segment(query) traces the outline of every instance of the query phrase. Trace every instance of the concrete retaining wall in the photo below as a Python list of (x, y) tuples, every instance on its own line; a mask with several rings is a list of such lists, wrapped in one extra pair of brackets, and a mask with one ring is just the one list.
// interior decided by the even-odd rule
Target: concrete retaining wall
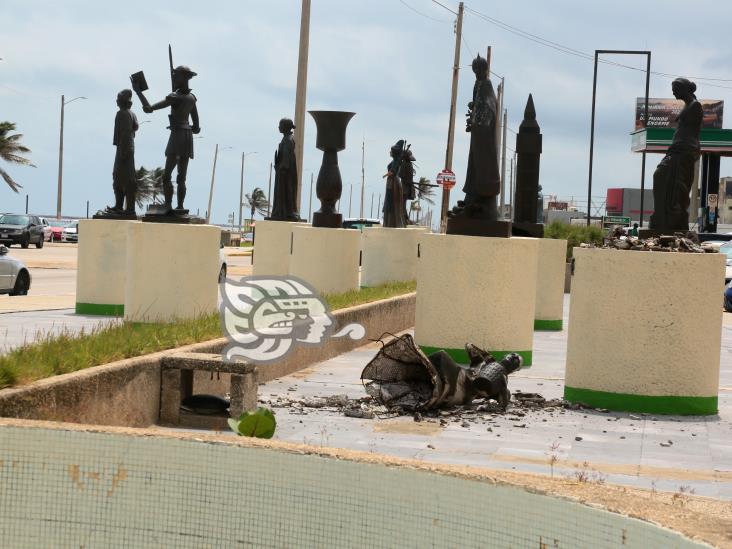
[(537, 240), (538, 248), (538, 265), (535, 318), (534, 327), (538, 330), (563, 330), (563, 311), (566, 265), (566, 250), (567, 240), (541, 238)]
[(721, 254), (701, 254), (645, 252), (574, 248), (575, 271), (571, 294), (564, 397), (568, 400), (610, 409), (665, 414), (716, 414), (719, 382), (722, 318), (721, 302), (724, 284), (725, 256)]
[[(0, 416), (93, 424), (141, 427), (155, 424), (158, 420), (160, 403), (161, 361), (163, 357), (182, 351), (220, 353), (227, 341), (224, 337), (214, 340), (120, 361), (38, 381), (25, 386), (0, 390)], [(414, 326), (415, 297), (413, 293), (406, 295), (332, 312), (338, 328), (354, 322), (362, 323), (366, 330), (366, 340), (354, 341), (347, 337), (330, 339), (322, 346), (299, 346), (280, 362), (257, 366), (259, 381), (267, 381), (288, 374), (368, 343), (368, 339), (378, 338), (385, 331), (396, 333)], [(228, 390), (229, 374), (223, 374), (213, 383), (208, 372), (199, 372), (194, 383), (201, 392), (215, 392), (220, 389)]]

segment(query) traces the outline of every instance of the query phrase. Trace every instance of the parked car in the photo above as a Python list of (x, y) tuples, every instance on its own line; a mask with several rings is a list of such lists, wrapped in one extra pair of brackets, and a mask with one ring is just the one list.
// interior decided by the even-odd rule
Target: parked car
[(51, 236), (51, 242), (62, 242), (62, 234), (63, 230), (69, 223), (68, 221), (58, 220), (53, 220), (50, 222)]
[(0, 245), (0, 294), (21, 295), (27, 295), (31, 282), (31, 276), (28, 270), (20, 260), (8, 256), (9, 249), (5, 245)]
[(5, 244), (10, 247), (13, 244), (20, 244), (22, 248), (28, 248), (31, 243), (35, 244), (37, 248), (42, 248), (44, 243), (44, 237), (43, 226), (40, 220), (37, 216), (24, 214), (3, 214), (0, 218), (0, 244)]
[(61, 236), (61, 242), (78, 242), (78, 221), (73, 221), (63, 228)]
[(225, 281), (227, 274), (227, 270), (226, 257), (223, 244), (222, 246), (221, 244), (219, 254), (219, 259), (220, 267), (218, 277), (218, 283), (221, 283)]
[(362, 229), (365, 227), (381, 226), (381, 219), (359, 218), (347, 218), (342, 223), (342, 228), (351, 229)]
[(254, 234), (253, 232), (249, 232), (245, 234), (244, 234), (242, 238), (242, 242), (248, 242), (252, 243), (254, 240)]
[(719, 247), (718, 251), (726, 256), (726, 264), (725, 279), (725, 283), (729, 283), (732, 279), (732, 242), (727, 242), (729, 243), (725, 243)]
[(44, 235), (44, 241), (50, 242), (51, 240), (52, 233), (51, 226), (48, 220), (44, 217), (39, 217), (40, 220), (43, 227)]
[(723, 305), (725, 312), (732, 312), (732, 281), (725, 286)]

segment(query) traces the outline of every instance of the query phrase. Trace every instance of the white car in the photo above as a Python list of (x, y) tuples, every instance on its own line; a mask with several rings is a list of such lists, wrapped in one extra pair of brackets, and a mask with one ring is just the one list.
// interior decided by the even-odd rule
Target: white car
[(21, 261), (8, 256), (9, 249), (5, 245), (0, 245), (0, 294), (21, 295), (27, 295), (31, 282), (31, 277), (29, 271)]
[(61, 235), (61, 242), (78, 242), (78, 221), (74, 221), (67, 226), (63, 228)]
[(718, 252), (726, 255), (726, 265), (725, 282), (728, 283), (732, 280), (732, 241), (726, 242), (719, 247)]
[(227, 270), (226, 257), (223, 244), (220, 246), (219, 257), (219, 261), (220, 267), (218, 277), (218, 282), (219, 284), (225, 281), (227, 274)]

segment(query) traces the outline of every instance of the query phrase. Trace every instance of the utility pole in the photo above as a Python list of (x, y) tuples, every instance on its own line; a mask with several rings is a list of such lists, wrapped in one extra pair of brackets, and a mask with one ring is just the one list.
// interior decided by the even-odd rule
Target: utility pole
[(314, 176), (313, 172), (311, 172), (310, 193), (309, 206), (308, 217), (308, 221), (311, 222), (312, 207), (313, 191), (313, 176)]
[(379, 193), (378, 200), (377, 213), (376, 211), (378, 217), (380, 210), (381, 212), (381, 193)]
[(349, 194), (349, 198), (348, 217), (350, 218), (352, 214), (351, 215), (352, 197), (353, 185), (352, 183), (348, 186), (350, 187)]
[(365, 167), (364, 169), (365, 161), (365, 136), (363, 136), (362, 143), (362, 174), (361, 189), (360, 212), (359, 216), (362, 220), (364, 216), (363, 205), (364, 207), (365, 174)]
[(26, 194), (25, 209), (25, 214), (28, 214), (29, 210), (29, 196), (30, 195)]
[(302, 0), (300, 29), (299, 46), (298, 66), (295, 109), (295, 151), (298, 177), (296, 199), (296, 210), (300, 212), (301, 196), (304, 139), (308, 61), (309, 47), (310, 12), (311, 0)]
[(210, 223), (212, 202), (213, 193), (216, 167), (218, 151), (218, 143), (215, 146), (215, 152), (212, 171), (209, 196), (207, 213), (206, 218), (206, 223), (208, 224)]
[[(455, 32), (456, 37), (451, 94), (451, 101), (449, 123), (445, 163), (445, 169), (452, 170), (454, 134), (456, 111), (456, 107), (460, 61), (460, 48), (462, 37), (462, 25), (464, 9), (464, 5), (462, 1), (459, 4)], [(441, 223), (440, 232), (444, 233), (446, 229), (447, 212), (449, 205), (450, 190), (443, 187), (442, 194), (441, 217)]]
[(244, 166), (245, 154), (246, 153), (242, 152), (241, 164), (240, 185), (239, 210), (238, 224), (239, 226), (239, 233), (243, 232), (242, 231), (242, 219), (243, 205), (244, 173)]
[(500, 215), (502, 219), (504, 217), (505, 203), (505, 185), (506, 165), (507, 119), (507, 110), (503, 109), (503, 117), (501, 157), (501, 178), (500, 201)]
[(269, 178), (268, 190), (268, 194), (267, 199), (268, 197), (267, 216), (269, 217), (271, 214), (271, 210), (272, 200), (271, 195), (272, 177), (273, 163), (270, 163)]
[(370, 218), (374, 219), (373, 218), (374, 214), (373, 213), (374, 197), (374, 193), (372, 192), (371, 202), (370, 211)]
[(62, 185), (63, 163), (63, 148), (64, 126), (64, 117), (65, 97), (63, 94), (61, 97), (60, 126), (59, 155), (58, 170), (57, 197), (57, 207), (56, 218), (61, 220), (62, 198)]

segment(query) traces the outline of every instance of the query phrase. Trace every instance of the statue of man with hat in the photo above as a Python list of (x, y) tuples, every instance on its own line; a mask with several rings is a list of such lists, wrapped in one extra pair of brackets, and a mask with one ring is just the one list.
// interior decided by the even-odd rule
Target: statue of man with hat
[[(170, 107), (169, 122), (170, 135), (165, 152), (166, 160), (163, 179), (164, 204), (160, 213), (165, 214), (188, 214), (184, 207), (184, 201), (186, 193), (186, 177), (189, 160), (194, 157), (193, 140), (193, 135), (200, 132), (199, 120), (196, 104), (197, 100), (189, 86), (189, 80), (197, 74), (185, 65), (181, 65), (171, 70), (172, 85), (173, 91), (162, 100), (151, 105), (143, 94), (147, 87), (142, 71), (131, 76), (133, 88), (142, 103), (144, 112), (148, 113), (165, 108)], [(173, 211), (172, 202), (173, 193), (172, 178), (172, 171), (177, 168), (177, 208)]]

